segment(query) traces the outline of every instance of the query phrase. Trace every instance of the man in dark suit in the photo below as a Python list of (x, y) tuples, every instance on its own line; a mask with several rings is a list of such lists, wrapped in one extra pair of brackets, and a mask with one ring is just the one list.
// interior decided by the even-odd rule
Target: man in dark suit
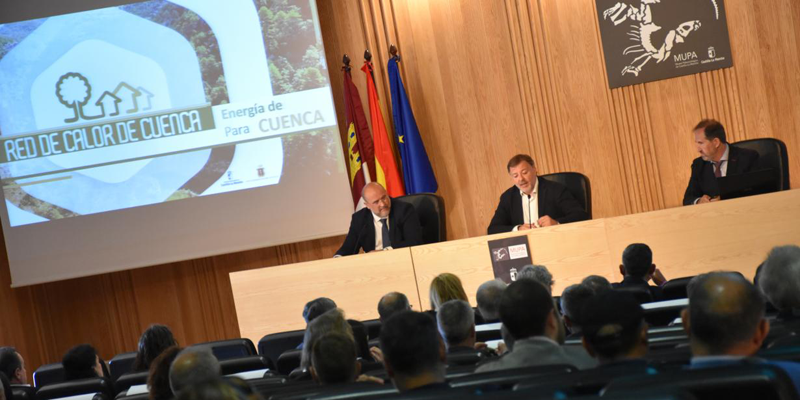
[(507, 166), (507, 170), (515, 185), (501, 195), (499, 204), (487, 230), (490, 234), (529, 229), (585, 220), (590, 218), (584, 209), (566, 188), (561, 184), (538, 178), (533, 159), (527, 155), (520, 154), (511, 158)]
[(716, 179), (722, 177), (741, 174), (755, 170), (757, 167), (759, 155), (756, 151), (732, 146), (727, 143), (725, 130), (720, 122), (713, 120), (702, 120), (694, 129), (695, 144), (701, 156), (693, 160), (691, 168), (691, 177), (683, 199), (683, 205), (700, 204), (719, 200), (719, 189)]
[(366, 185), (362, 191), (362, 196), (367, 207), (353, 214), (348, 234), (340, 249), (336, 252), (336, 256), (357, 254), (361, 248), (366, 252), (396, 248), (402, 248), (422, 244), (422, 234), (418, 215), (412, 205), (398, 201), (392, 201), (384, 188), (380, 184), (373, 182)]

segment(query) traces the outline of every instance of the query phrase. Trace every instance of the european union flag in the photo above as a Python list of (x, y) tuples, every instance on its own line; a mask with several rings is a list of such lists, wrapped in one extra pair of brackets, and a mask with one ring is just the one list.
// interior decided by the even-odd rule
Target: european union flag
[(388, 63), (388, 73), (390, 82), (391, 98), (393, 106), (393, 117), (401, 158), (406, 190), (407, 194), (430, 192), (436, 192), (438, 185), (422, 140), (400, 75), (397, 57), (392, 57)]

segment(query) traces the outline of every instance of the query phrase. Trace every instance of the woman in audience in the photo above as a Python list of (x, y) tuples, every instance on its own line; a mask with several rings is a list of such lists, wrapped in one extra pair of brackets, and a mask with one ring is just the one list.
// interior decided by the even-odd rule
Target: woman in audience
[(147, 382), (150, 400), (168, 400), (173, 398), (173, 395), (169, 380), (169, 372), (170, 366), (182, 349), (177, 346), (172, 346), (162, 351), (151, 363), (149, 370), (149, 374)]
[(70, 349), (64, 356), (62, 360), (62, 364), (64, 368), (65, 380), (69, 381), (90, 378), (97, 378), (105, 376), (101, 361), (95, 349), (90, 344), (81, 344)]
[(442, 273), (433, 279), (430, 288), (430, 298), (431, 306), (434, 311), (438, 310), (440, 305), (451, 300), (461, 300), (469, 302), (465, 291), (460, 280), (456, 275), (449, 273)]
[(154, 324), (144, 331), (139, 340), (137, 354), (131, 371), (138, 372), (148, 371), (152, 362), (166, 349), (177, 344), (170, 329), (166, 325)]

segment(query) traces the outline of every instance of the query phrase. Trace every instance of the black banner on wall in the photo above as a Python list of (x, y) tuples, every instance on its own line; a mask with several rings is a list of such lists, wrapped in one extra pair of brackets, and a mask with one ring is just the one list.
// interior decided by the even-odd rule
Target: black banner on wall
[(610, 88), (614, 88), (703, 72), (733, 66), (724, 4), (723, 0), (596, 0), (600, 28)]

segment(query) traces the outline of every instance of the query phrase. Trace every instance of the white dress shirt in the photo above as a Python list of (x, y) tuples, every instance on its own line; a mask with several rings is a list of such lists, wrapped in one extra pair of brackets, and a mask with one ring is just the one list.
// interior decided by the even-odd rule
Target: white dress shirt
[[(374, 220), (375, 236), (375, 250), (384, 250), (382, 238), (382, 229), (383, 225), (381, 221), (383, 219), (372, 212), (372, 215)], [(387, 228), (391, 229), (390, 228), (388, 216), (384, 219), (386, 219)]]
[[(520, 190), (523, 213), (523, 221), (525, 225), (531, 224), (538, 228), (539, 213), (538, 208), (538, 176), (537, 178), (534, 187), (529, 199), (527, 194)], [(520, 225), (513, 227), (512, 231), (518, 231)]]

